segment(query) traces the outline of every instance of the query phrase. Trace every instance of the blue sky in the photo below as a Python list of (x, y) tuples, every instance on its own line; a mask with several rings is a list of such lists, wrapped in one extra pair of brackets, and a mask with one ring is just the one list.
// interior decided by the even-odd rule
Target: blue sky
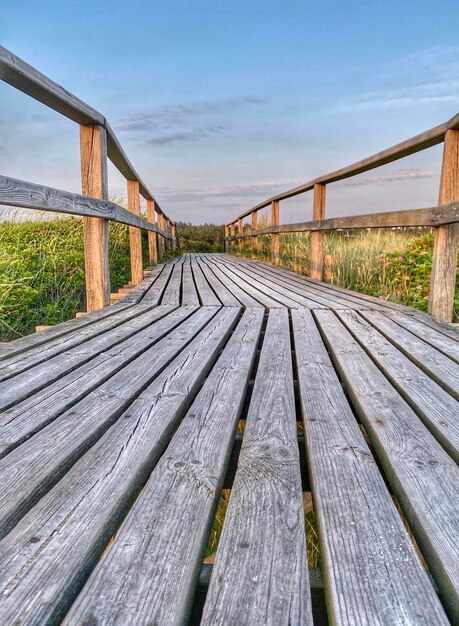
[[(447, 120), (459, 110), (459, 4), (456, 0), (380, 1), (263, 2), (155, 1), (23, 1), (1, 0), (0, 31), (2, 44), (102, 112), (109, 120), (132, 162), (165, 209), (174, 219), (222, 222), (277, 192), (353, 162)], [(0, 86), (0, 173), (75, 191), (80, 189), (77, 126), (2, 82)], [(350, 180), (328, 186), (328, 216), (435, 205), (442, 148), (437, 147)], [(312, 213), (310, 193), (280, 204), (282, 221), (308, 219)], [(110, 167), (109, 178), (111, 195), (125, 195), (124, 180)]]

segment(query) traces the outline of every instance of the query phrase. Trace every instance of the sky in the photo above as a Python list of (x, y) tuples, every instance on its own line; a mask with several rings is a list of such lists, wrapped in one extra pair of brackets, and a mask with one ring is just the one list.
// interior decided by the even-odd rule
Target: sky
[[(446, 121), (459, 111), (459, 4), (456, 0), (302, 1), (245, 0), (219, 1), (134, 0), (127, 2), (98, 0), (60, 1), (1, 0), (0, 7), (0, 43), (102, 113), (108, 119), (132, 163), (168, 215), (175, 221), (223, 223), (272, 195), (349, 164)], [(78, 126), (6, 84), (0, 82), (0, 174), (78, 192), (80, 187)], [(437, 203), (441, 145), (389, 165), (327, 187), (327, 217), (432, 206)], [(281, 202), (281, 222), (312, 219), (312, 193)], [(125, 181), (113, 166), (109, 170), (110, 195), (123, 198), (126, 194)]]

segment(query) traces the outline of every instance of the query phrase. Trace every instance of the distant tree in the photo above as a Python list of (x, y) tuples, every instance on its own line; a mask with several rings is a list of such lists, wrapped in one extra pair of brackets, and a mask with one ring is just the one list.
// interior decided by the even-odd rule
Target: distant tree
[(219, 225), (206, 223), (201, 225), (194, 225), (190, 223), (178, 222), (176, 224), (180, 245), (181, 252), (223, 252), (223, 228)]

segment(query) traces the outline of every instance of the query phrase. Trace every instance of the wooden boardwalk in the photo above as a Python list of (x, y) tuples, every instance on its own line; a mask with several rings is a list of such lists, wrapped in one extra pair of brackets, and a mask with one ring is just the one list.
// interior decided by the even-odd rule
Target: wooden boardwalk
[[(0, 624), (131, 624), (185, 624), (189, 618), (206, 625), (311, 624), (327, 620), (316, 605), (316, 572), (308, 571), (302, 493), (312, 492), (320, 539), (325, 597), (330, 624), (436, 625), (459, 621), (458, 505), (459, 413), (459, 333), (451, 326), (408, 308), (322, 283), (273, 266), (228, 255), (187, 255), (157, 268), (117, 304), (0, 347)], [(222, 486), (233, 489), (208, 587), (203, 586), (209, 570), (201, 565)]]

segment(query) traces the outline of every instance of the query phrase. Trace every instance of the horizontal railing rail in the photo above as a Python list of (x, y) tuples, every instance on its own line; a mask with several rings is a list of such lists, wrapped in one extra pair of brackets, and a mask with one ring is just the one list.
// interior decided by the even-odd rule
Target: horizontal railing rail
[[(86, 290), (86, 309), (91, 312), (110, 303), (110, 284), (108, 254), (108, 220), (130, 225), (131, 283), (136, 284), (143, 279), (143, 264), (140, 228), (148, 231), (150, 265), (156, 265), (159, 256), (163, 256), (167, 247), (176, 246), (176, 227), (162, 209), (129, 160), (105, 117), (92, 107), (0, 45), (0, 79), (80, 125), (80, 146), (82, 189), (81, 195), (7, 177), (0, 175), (0, 204), (28, 209), (36, 209), (83, 216), (84, 228)], [(110, 160), (127, 181), (128, 209), (110, 201), (108, 197), (107, 159)], [(140, 216), (140, 195), (146, 200), (147, 221)]]
[[(254, 256), (259, 245), (258, 236), (271, 235), (271, 263), (279, 264), (279, 234), (311, 231), (311, 278), (321, 280), (323, 272), (323, 233), (328, 231), (377, 228), (416, 227), (422, 226), (435, 228), (435, 237), (429, 299), (429, 313), (444, 321), (451, 321), (454, 303), (459, 235), (459, 113), (445, 123), (351, 165), (314, 179), (299, 186), (276, 195), (239, 214), (236, 218), (225, 224), (225, 250), (236, 240), (241, 247), (244, 238), (251, 238)], [(444, 146), (438, 206), (431, 208), (413, 209), (325, 219), (326, 186), (331, 183), (346, 179), (426, 149), (443, 142)], [(313, 220), (292, 224), (280, 224), (279, 213), (280, 202), (309, 191), (314, 191), (313, 208)], [(265, 228), (258, 228), (258, 211), (271, 206), (271, 224)], [(243, 220), (251, 215), (251, 228), (244, 228)]]
[(174, 240), (173, 235), (161, 229), (155, 224), (151, 223), (112, 201), (96, 198), (24, 181), (0, 175), (0, 205), (21, 208), (54, 212), (85, 217), (96, 217), (157, 233), (167, 239)]

